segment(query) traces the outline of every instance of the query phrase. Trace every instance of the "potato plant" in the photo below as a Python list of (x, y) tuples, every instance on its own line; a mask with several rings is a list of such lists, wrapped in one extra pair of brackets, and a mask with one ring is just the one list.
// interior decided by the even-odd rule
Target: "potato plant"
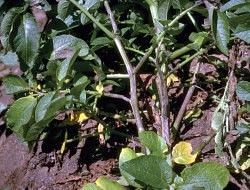
[[(86, 184), (82, 189), (118, 189), (125, 189), (125, 186), (136, 189), (224, 189), (229, 181), (229, 171), (241, 173), (248, 179), (249, 159), (249, 120), (244, 115), (249, 114), (250, 86), (246, 70), (238, 67), (233, 59), (232, 46), (239, 40), (250, 44), (250, 0), (211, 1), (203, 0), (198, 1), (180, 0), (118, 0), (114, 1), (86, 0), (62, 0), (58, 1), (38, 0), (21, 0), (16, 2), (0, 1), (1, 15), (1, 33), (0, 37), (2, 48), (0, 55), (0, 61), (9, 66), (18, 65), (22, 71), (20, 75), (9, 75), (3, 78), (3, 83), (6, 93), (14, 96), (15, 100), (10, 106), (1, 108), (1, 112), (7, 110), (5, 115), (7, 126), (32, 150), (38, 140), (42, 140), (54, 126), (60, 128), (64, 141), (61, 146), (61, 154), (64, 154), (68, 146), (74, 139), (69, 139), (67, 127), (73, 125), (81, 125), (90, 118), (97, 121), (96, 132), (85, 135), (80, 130), (75, 139), (84, 139), (90, 136), (98, 136), (104, 144), (106, 139), (110, 134), (117, 132), (112, 120), (131, 121), (137, 132), (136, 139), (141, 144), (140, 151), (135, 151), (130, 148), (123, 148), (119, 158), (120, 180), (116, 182), (102, 176), (94, 183)], [(191, 123), (201, 115), (193, 110), (187, 114), (187, 107), (199, 83), (201, 62), (197, 63), (191, 75), (186, 67), (195, 59), (202, 59), (209, 56), (213, 52), (218, 52), (227, 59), (228, 63), (219, 60), (211, 61), (214, 66), (226, 70), (229, 74), (223, 78), (215, 78), (216, 82), (204, 81), (213, 85), (222, 83), (223, 92), (216, 93), (216, 97), (211, 97), (216, 103), (211, 124), (214, 134), (197, 149), (193, 151), (191, 144), (180, 140), (183, 123), (189, 119)], [(230, 162), (224, 165), (214, 162), (196, 162), (202, 150), (211, 141), (215, 141), (215, 151), (219, 155), (226, 151), (230, 153)], [(176, 107), (174, 97), (169, 95), (172, 84), (179, 81), (181, 86), (188, 87), (183, 103)], [(234, 130), (240, 134), (240, 140), (234, 150), (225, 139), (227, 133)], [(240, 108), (236, 110), (239, 117), (230, 124), (232, 96), (240, 102)], [(232, 76), (237, 76), (238, 80), (237, 89), (231, 92)], [(113, 106), (104, 105), (107, 99), (117, 100), (120, 104)], [(150, 82), (139, 83), (143, 79), (144, 73), (150, 73)], [(184, 165), (181, 171), (176, 169), (179, 165)], [(63, 114), (64, 118), (59, 121), (58, 116)], [(143, 95), (148, 97), (149, 101), (143, 100)], [(151, 114), (145, 109), (151, 107)]]

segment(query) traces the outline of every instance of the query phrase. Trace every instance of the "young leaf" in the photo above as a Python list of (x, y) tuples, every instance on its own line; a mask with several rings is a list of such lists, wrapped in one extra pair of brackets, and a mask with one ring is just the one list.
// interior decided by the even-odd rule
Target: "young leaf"
[(192, 152), (192, 148), (191, 144), (183, 141), (175, 145), (172, 151), (172, 156), (175, 163), (187, 165), (185, 164), (190, 164), (194, 162), (195, 162), (196, 156), (197, 158), (197, 153), (193, 154), (191, 154)]
[(7, 115), (7, 123), (8, 127), (14, 131), (18, 136), (23, 137), (24, 133), (24, 129), (23, 126), (28, 124), (32, 118), (33, 114), (33, 111), (35, 107), (37, 102), (36, 98), (35, 98), (31, 96), (27, 96), (19, 99), (13, 103), (7, 112), (6, 117)]
[(112, 190), (110, 189), (117, 190), (127, 190), (117, 182), (112, 180), (111, 180), (104, 176), (102, 176), (98, 178), (95, 183), (97, 183), (95, 184), (103, 190)]
[(201, 188), (203, 188), (206, 190), (223, 190), (226, 185), (228, 184), (229, 180), (229, 171), (223, 166), (217, 163), (211, 162), (204, 162), (202, 163), (198, 163), (189, 168), (186, 168), (182, 171), (181, 176), (183, 179), (183, 184), (177, 189), (185, 190)]
[(140, 142), (150, 150), (151, 154), (161, 156), (168, 150), (166, 143), (162, 137), (158, 136), (155, 132), (151, 131), (145, 131), (140, 133), (139, 132), (139, 136)]
[(22, 92), (29, 90), (29, 86), (27, 82), (26, 84), (26, 80), (25, 82), (21, 77), (13, 75), (8, 75), (10, 76), (6, 76), (3, 80), (3, 83), (7, 94), (10, 94)]
[(230, 31), (229, 22), (227, 16), (223, 13), (218, 11), (217, 14), (218, 18), (217, 16), (216, 34), (216, 43), (221, 52), (222, 52), (227, 55), (228, 55), (228, 48), (227, 46), (229, 42), (230, 38)]
[(150, 155), (146, 155), (148, 156), (141, 156), (124, 163), (119, 167), (134, 177), (135, 179), (153, 187), (158, 188), (162, 188), (164, 189), (168, 187), (168, 186), (172, 181), (174, 176), (174, 172), (173, 172), (171, 167), (170, 167), (165, 159), (161, 157)]
[(13, 47), (17, 53), (22, 64), (28, 65), (31, 69), (32, 68), (38, 53), (40, 42), (40, 34), (38, 31), (37, 25), (34, 18), (31, 14), (27, 13), (23, 15), (20, 21), (20, 25), (19, 25), (17, 33), (14, 38), (12, 44)]
[(236, 89), (236, 93), (239, 99), (241, 100), (250, 101), (250, 82), (246, 81), (240, 81), (237, 85)]

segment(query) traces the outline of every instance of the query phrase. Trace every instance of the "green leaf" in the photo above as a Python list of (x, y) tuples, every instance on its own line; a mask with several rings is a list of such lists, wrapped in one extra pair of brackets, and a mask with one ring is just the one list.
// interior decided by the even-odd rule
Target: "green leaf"
[(142, 186), (140, 185), (139, 184), (135, 182), (135, 178), (121, 168), (120, 166), (124, 163), (128, 161), (138, 157), (136, 154), (132, 149), (128, 148), (123, 148), (120, 154), (119, 158), (119, 162), (120, 172), (121, 174), (125, 179), (129, 185), (140, 188)]
[(79, 47), (80, 49), (79, 56), (82, 57), (86, 56), (89, 52), (89, 48), (86, 42), (79, 38), (77, 38), (71, 35), (61, 35), (53, 38), (53, 50), (51, 55), (50, 60), (60, 59), (67, 58), (72, 56), (72, 52), (74, 52), (76, 48), (74, 47)]
[(34, 123), (25, 130), (23, 137), (24, 141), (28, 142), (32, 142), (33, 140), (33, 142), (37, 140), (39, 136), (45, 128), (50, 121), (44, 121), (44, 120), (37, 123)]
[(35, 112), (35, 121), (38, 122), (42, 121), (43, 120), (47, 120), (54, 116), (56, 113), (58, 111), (65, 106), (66, 102), (66, 98), (64, 97), (58, 97), (58, 94), (55, 92), (49, 92), (40, 99), (37, 105)]
[(3, 80), (3, 83), (5, 87), (6, 93), (9, 94), (17, 93), (22, 92), (29, 90), (29, 86), (27, 82), (26, 84), (26, 80), (25, 82), (21, 77), (13, 75), (8, 75), (10, 76), (6, 76)]
[(103, 47), (106, 46), (112, 42), (109, 38), (105, 37), (97, 37), (99, 38), (95, 38), (91, 43), (91, 46), (99, 46)]
[(151, 131), (146, 131), (139, 133), (139, 136), (140, 142), (150, 150), (151, 154), (156, 155), (162, 156), (168, 149), (168, 148), (163, 138), (157, 135), (155, 132)]
[(38, 31), (37, 25), (34, 18), (31, 14), (27, 13), (23, 15), (20, 21), (20, 25), (19, 25), (17, 33), (14, 38), (12, 44), (14, 49), (17, 53), (22, 64), (26, 65), (32, 68), (33, 65), (38, 54), (38, 52), (40, 44), (40, 34)]
[(248, 24), (242, 25), (237, 26), (236, 30), (234, 31), (234, 35), (244, 41), (248, 43), (250, 43), (250, 24), (246, 23)]
[(241, 81), (237, 84), (236, 89), (236, 93), (239, 99), (242, 100), (250, 101), (250, 82), (246, 81)]
[(167, 20), (168, 18), (168, 12), (172, 4), (172, 0), (167, 0), (169, 1), (161, 1), (158, 8), (159, 19), (163, 20)]
[(59, 67), (57, 69), (57, 74), (56, 72), (57, 78), (57, 80), (60, 82), (64, 80), (65, 80), (66, 76), (70, 73), (72, 69), (72, 65), (73, 65), (78, 55), (80, 49), (78, 49), (80, 48), (76, 49), (71, 57), (65, 59), (64, 61), (60, 63)]
[(93, 183), (89, 183), (85, 185), (84, 185), (82, 189), (80, 190), (103, 190), (95, 184)]
[(244, 134), (250, 132), (250, 123), (248, 123), (243, 121), (239, 121), (236, 126), (237, 131), (241, 134)]
[(100, 177), (96, 180), (96, 182), (97, 186), (101, 188), (103, 190), (127, 190), (117, 182), (114, 181), (107, 178), (108, 177), (102, 176)]
[(71, 88), (70, 93), (72, 95), (76, 98), (81, 100), (81, 102), (85, 103), (86, 99), (86, 93), (85, 89), (90, 82), (90, 81), (86, 76), (82, 76), (81, 78), (76, 81), (73, 85), (75, 87)]
[(250, 2), (249, 0), (231, 0), (229, 1), (222, 6), (221, 5), (220, 11), (222, 11), (223, 12), (233, 8), (239, 5), (244, 4), (248, 2)]
[(92, 9), (98, 8), (100, 3), (100, 0), (86, 0), (84, 4), (84, 5), (87, 10)]
[(223, 190), (226, 185), (228, 184), (229, 180), (229, 172), (225, 167), (220, 164), (212, 162), (206, 162), (202, 163), (199, 163), (195, 164), (189, 168), (186, 168), (182, 171), (181, 176), (183, 179), (183, 184), (177, 189), (186, 190), (196, 189), (199, 188), (199, 189), (203, 188), (206, 190)]
[(0, 35), (1, 42), (4, 48), (8, 48), (9, 46), (9, 37), (12, 32), (15, 31), (16, 28), (14, 23), (15, 23), (17, 19), (20, 15), (21, 11), (22, 13), (22, 8), (20, 7), (16, 7), (11, 9), (4, 15), (3, 20), (2, 20), (0, 28), (1, 36)]
[(32, 118), (34, 109), (36, 105), (37, 101), (36, 98), (35, 98), (31, 96), (27, 96), (19, 99), (13, 103), (7, 112), (6, 117), (7, 115), (7, 123), (8, 127), (14, 131), (18, 136), (23, 137), (24, 133), (24, 126), (28, 124)]
[(134, 177), (135, 177), (135, 179), (153, 187), (158, 188), (167, 188), (170, 183), (172, 182), (174, 175), (172, 168), (168, 165), (167, 160), (157, 156), (149, 155), (147, 156), (141, 156), (137, 158), (131, 160), (121, 165), (120, 168), (128, 173)]
[(56, 92), (49, 92), (49, 93), (43, 96), (38, 102), (35, 112), (35, 121), (38, 122), (44, 119), (46, 114), (46, 112), (51, 104), (52, 101), (55, 96)]
[(222, 52), (227, 55), (228, 55), (228, 48), (227, 46), (229, 42), (230, 38), (230, 29), (228, 20), (227, 16), (223, 13), (218, 11), (217, 13), (218, 17), (217, 17), (216, 34), (216, 43), (221, 52)]
[(4, 35), (9, 35), (12, 30), (13, 30), (13, 25), (16, 20), (16, 19), (20, 14), (22, 12), (22, 8), (18, 8), (16, 7), (11, 9), (5, 14), (5, 15), (1, 23), (0, 29), (3, 36)]
[(62, 20), (66, 19), (68, 15), (73, 14), (73, 7), (71, 3), (67, 0), (60, 0), (57, 6), (57, 9), (58, 15)]

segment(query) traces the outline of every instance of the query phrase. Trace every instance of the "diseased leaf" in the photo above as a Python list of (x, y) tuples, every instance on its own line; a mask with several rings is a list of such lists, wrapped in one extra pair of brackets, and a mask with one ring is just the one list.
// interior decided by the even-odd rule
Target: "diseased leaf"
[(21, 77), (13, 75), (8, 75), (10, 76), (6, 76), (3, 80), (3, 82), (6, 92), (6, 94), (12, 94), (22, 92), (29, 90), (29, 86), (27, 82), (26, 84), (26, 80), (25, 82)]
[(147, 185), (149, 185), (156, 188), (167, 188), (168, 186), (172, 181), (174, 176), (174, 172), (173, 172), (171, 167), (168, 165), (167, 160), (161, 157), (150, 155), (146, 155), (148, 156), (141, 156), (124, 163), (120, 167), (120, 168), (128, 173), (132, 176), (137, 180), (142, 182)]
[(192, 153), (192, 148), (191, 144), (183, 141), (182, 141), (175, 145), (172, 151), (172, 157), (175, 163), (182, 164), (187, 165), (185, 164), (190, 164), (194, 162), (195, 162), (196, 156), (197, 158), (197, 153), (193, 154)]
[(218, 11), (217, 13), (218, 17), (217, 17), (216, 34), (216, 43), (221, 52), (222, 52), (227, 55), (228, 55), (228, 48), (227, 46), (229, 42), (230, 38), (230, 29), (229, 22), (227, 16), (223, 13)]
[(206, 190), (223, 190), (226, 185), (228, 184), (229, 180), (229, 171), (222, 165), (217, 163), (211, 162), (206, 162), (202, 163), (199, 163), (195, 164), (189, 168), (186, 168), (182, 171), (181, 176), (183, 179), (183, 184), (177, 189), (186, 190), (196, 189), (200, 189), (204, 188)]
[(139, 133), (139, 138), (141, 143), (148, 148), (151, 153), (151, 154), (161, 156), (165, 155), (164, 154), (168, 149), (166, 143), (162, 137), (158, 136), (155, 132), (151, 131), (147, 131)]
[(40, 34), (38, 31), (37, 25), (34, 18), (31, 14), (27, 13), (21, 17), (20, 22), (17, 33), (14, 38), (12, 44), (12, 45), (14, 49), (17, 53), (22, 64), (29, 66), (31, 69), (34, 64), (36, 57), (37, 57), (40, 43)]
[(236, 89), (236, 93), (239, 99), (242, 100), (250, 101), (250, 82), (246, 81), (241, 81), (237, 84)]
[(103, 190), (127, 190), (117, 182), (112, 180), (111, 180), (108, 178), (104, 176), (102, 176), (98, 178), (95, 183), (97, 183), (95, 184)]
[(37, 101), (37, 99), (31, 96), (27, 96), (19, 99), (13, 103), (7, 112), (6, 117), (7, 115), (7, 126), (15, 132), (19, 137), (24, 138), (25, 128), (24, 126), (28, 124), (31, 120), (33, 116), (34, 109), (36, 105)]

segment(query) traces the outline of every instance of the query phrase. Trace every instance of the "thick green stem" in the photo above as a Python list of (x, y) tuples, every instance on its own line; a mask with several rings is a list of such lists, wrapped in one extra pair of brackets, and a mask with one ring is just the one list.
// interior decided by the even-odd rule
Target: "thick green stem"
[(95, 18), (94, 18), (84, 6), (80, 5), (77, 1), (73, 0), (68, 0), (73, 4), (79, 9), (94, 23), (109, 37), (112, 39), (116, 38), (115, 37), (115, 35), (110, 31), (102, 24)]

